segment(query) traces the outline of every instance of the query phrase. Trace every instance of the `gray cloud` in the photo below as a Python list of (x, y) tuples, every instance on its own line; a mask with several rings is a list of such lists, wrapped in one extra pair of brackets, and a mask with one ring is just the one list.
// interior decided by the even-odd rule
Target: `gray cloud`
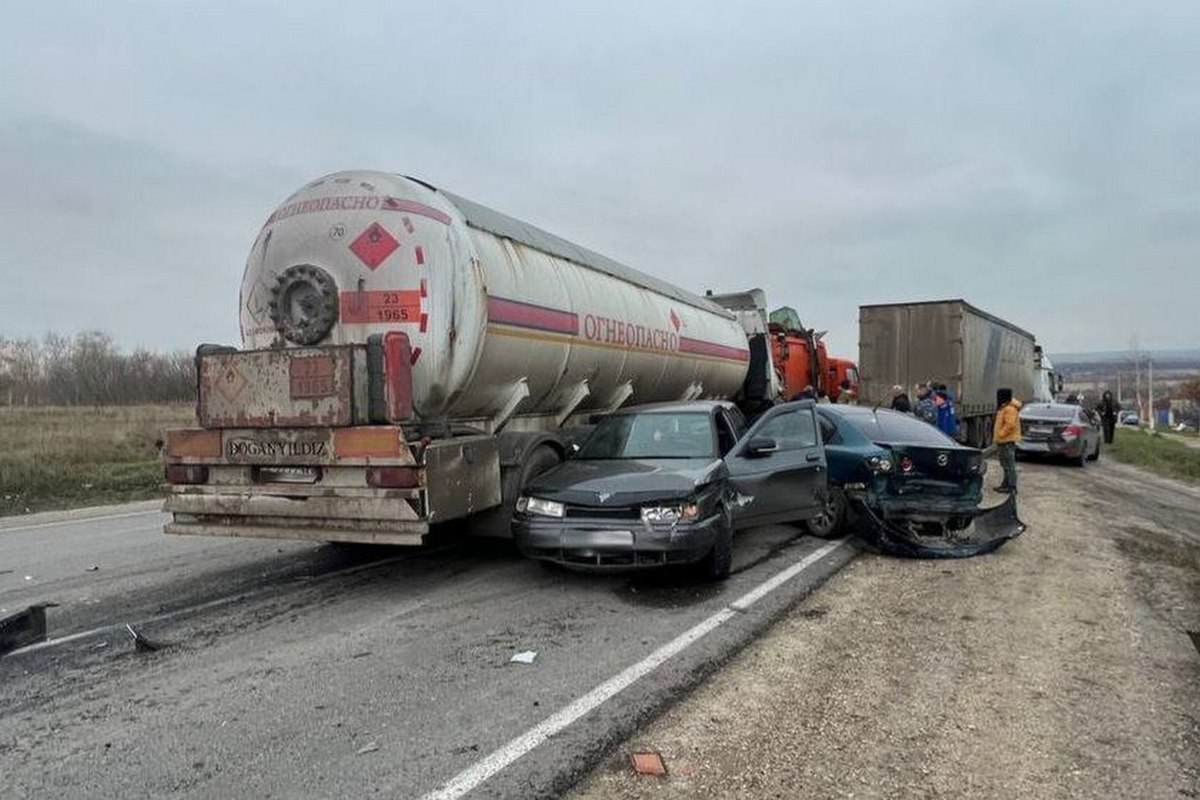
[(651, 4), (397, 5), (70, 3), (28, 9), (0, 35), (0, 277), (0, 336), (102, 326), (126, 343), (186, 347), (200, 340), (237, 338), (236, 293), (244, 256), (270, 208), (311, 177), (342, 168), (380, 168), (412, 173), (690, 288), (730, 290), (757, 284), (829, 334), (835, 351), (856, 350), (856, 306), (865, 302), (960, 296), (1035, 331), (1051, 350), (1120, 349), (1136, 332), (1143, 346), (1194, 345), (1200, 332), (1188, 302), (1200, 288), (1200, 150), (1198, 12), (1183, 1), (1145, 5), (1105, 3), (694, 3), (672, 12)]

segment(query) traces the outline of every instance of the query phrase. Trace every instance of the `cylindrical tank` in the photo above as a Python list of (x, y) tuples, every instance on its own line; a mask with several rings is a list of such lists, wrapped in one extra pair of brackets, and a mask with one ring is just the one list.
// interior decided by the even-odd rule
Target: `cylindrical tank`
[(409, 336), (413, 352), (414, 409), (422, 419), (501, 419), (513, 415), (562, 421), (568, 414), (632, 403), (734, 395), (742, 385), (750, 361), (746, 336), (735, 317), (708, 301), (521, 222), (410, 178), (378, 172), (354, 171), (334, 174), (313, 182), (291, 196), (267, 219), (248, 258), (240, 295), (242, 336), (245, 347), (362, 343), (371, 334), (400, 329)]

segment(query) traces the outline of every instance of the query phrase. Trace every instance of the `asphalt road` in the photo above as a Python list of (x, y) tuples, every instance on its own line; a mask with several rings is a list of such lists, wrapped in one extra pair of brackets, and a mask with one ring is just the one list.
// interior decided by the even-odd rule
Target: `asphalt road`
[[(683, 575), (595, 576), (549, 570), (520, 558), (504, 545), (449, 534), (422, 550), (367, 549), (267, 541), (167, 537), (159, 532), (164, 516), (145, 504), (76, 514), (43, 515), (0, 522), (0, 606), (9, 612), (47, 601), (50, 643), (0, 658), (0, 797), (346, 797), (555, 796), (649, 716), (706, 676), (857, 553), (852, 545), (813, 540), (788, 525), (759, 529), (739, 537), (733, 577), (721, 585), (697, 584)], [(154, 652), (136, 652), (126, 622), (162, 646)], [(536, 651), (532, 665), (509, 663), (521, 651)]]

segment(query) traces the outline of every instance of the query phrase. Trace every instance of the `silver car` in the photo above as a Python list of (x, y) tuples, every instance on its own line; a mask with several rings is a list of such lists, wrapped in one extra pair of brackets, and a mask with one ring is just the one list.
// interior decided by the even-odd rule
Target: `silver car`
[(1018, 455), (1062, 458), (1082, 467), (1089, 461), (1097, 461), (1100, 457), (1102, 430), (1099, 416), (1095, 412), (1073, 404), (1047, 403), (1034, 403), (1023, 407), (1020, 414), (1022, 440), (1016, 444)]

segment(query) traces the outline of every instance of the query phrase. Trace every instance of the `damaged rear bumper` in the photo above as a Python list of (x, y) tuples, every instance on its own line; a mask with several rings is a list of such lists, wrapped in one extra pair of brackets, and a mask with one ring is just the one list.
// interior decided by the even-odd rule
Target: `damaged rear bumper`
[(989, 509), (953, 510), (953, 517), (966, 524), (960, 528), (944, 524), (950, 520), (949, 516), (936, 521), (937, 514), (930, 514), (928, 509), (924, 509), (925, 513), (881, 516), (866, 503), (856, 502), (860, 531), (869, 542), (887, 554), (916, 558), (963, 558), (993, 552), (1009, 540), (1017, 538), (1026, 530), (1026, 525), (1018, 518), (1015, 495), (1010, 495), (1003, 503)]

